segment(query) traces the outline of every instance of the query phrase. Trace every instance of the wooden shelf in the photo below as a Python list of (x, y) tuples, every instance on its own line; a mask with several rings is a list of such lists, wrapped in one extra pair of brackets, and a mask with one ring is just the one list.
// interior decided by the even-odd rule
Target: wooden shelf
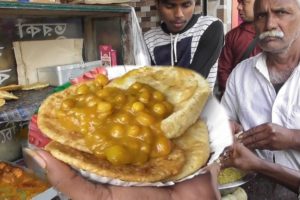
[[(121, 4), (115, 5), (109, 4), (109, 5), (63, 4), (26, 3), (20, 2), (10, 2), (0, 1), (0, 47), (2, 47), (2, 58), (4, 66), (16, 66), (12, 45), (14, 41), (54, 40), (55, 39), (75, 39), (82, 38), (84, 42), (82, 56), (85, 62), (100, 60), (99, 51), (99, 45), (111, 45), (113, 49), (117, 51), (117, 63), (121, 65), (126, 64), (131, 65), (135, 64), (133, 49), (132, 27), (131, 18), (132, 7)], [(15, 75), (16, 68), (11, 68), (15, 70), (9, 73)], [(4, 54), (3, 49), (7, 50)], [(6, 59), (9, 63), (5, 63)]]
[(38, 15), (52, 14), (67, 15), (75, 15), (73, 14), (80, 15), (96, 15), (101, 13), (102, 15), (106, 13), (112, 13), (121, 15), (123, 14), (127, 14), (131, 12), (131, 7), (124, 5), (99, 5), (65, 4), (55, 4), (33, 3), (11, 2), (0, 1), (0, 15), (33, 15), (31, 14)]

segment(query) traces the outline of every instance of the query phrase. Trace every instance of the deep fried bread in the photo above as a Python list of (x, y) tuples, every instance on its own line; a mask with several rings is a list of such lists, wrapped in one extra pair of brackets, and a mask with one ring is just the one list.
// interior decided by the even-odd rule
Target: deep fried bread
[(199, 120), (189, 128), (183, 135), (178, 138), (174, 139), (173, 142), (180, 148), (184, 151), (185, 156), (186, 160), (184, 165), (182, 169), (179, 174), (176, 175), (169, 178), (169, 180), (173, 180), (172, 181), (181, 179), (187, 176), (192, 174), (196, 171), (205, 166), (210, 155), (209, 139), (207, 126), (206, 125), (204, 121)]
[(161, 128), (168, 138), (174, 138), (179, 136), (184, 133), (186, 129), (196, 122), (207, 100), (210, 93), (210, 89), (208, 84), (204, 78), (194, 71), (182, 68), (174, 67), (145, 67), (131, 71), (120, 77), (112, 81), (107, 85), (110, 87), (116, 87), (126, 89), (136, 82), (140, 82), (148, 84), (166, 95), (168, 101), (174, 105), (174, 113), (162, 121)]
[(92, 154), (86, 153), (61, 144), (57, 142), (51, 142), (46, 146), (46, 150), (50, 151), (52, 155), (78, 169), (82, 169), (100, 176), (108, 177), (118, 179), (125, 181), (144, 182), (153, 182), (162, 180), (170, 176), (177, 174), (181, 169), (185, 160), (184, 158), (183, 151), (175, 147), (171, 153), (167, 157), (163, 157), (152, 159), (148, 162), (143, 165), (139, 166), (133, 165), (114, 165), (104, 159), (100, 159)]
[(185, 177), (193, 173), (206, 164), (210, 152), (208, 138), (208, 132), (205, 123), (198, 119), (210, 93), (208, 83), (194, 71), (173, 67), (144, 67), (130, 72), (114, 80), (107, 84), (108, 80), (102, 76), (98, 77), (93, 81), (89, 81), (71, 86), (63, 91), (50, 95), (41, 105), (38, 115), (38, 125), (44, 134), (53, 140), (46, 148), (57, 158), (77, 168), (102, 176), (135, 182), (174, 181)]

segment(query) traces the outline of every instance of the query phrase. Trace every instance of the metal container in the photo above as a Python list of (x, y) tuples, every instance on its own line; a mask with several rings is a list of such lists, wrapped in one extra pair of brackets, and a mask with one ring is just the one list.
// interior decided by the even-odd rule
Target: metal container
[(51, 85), (54, 86), (58, 86), (63, 84), (69, 81), (74, 78), (75, 78), (92, 69), (96, 67), (98, 67), (102, 65), (101, 61), (99, 60), (100, 61), (96, 61), (79, 64), (72, 64), (59, 66), (55, 66), (39, 68), (37, 70), (38, 80), (41, 82), (47, 82)]
[(20, 135), (19, 132), (20, 128), (16, 122), (2, 122), (4, 123), (0, 123), (0, 160), (5, 161), (13, 161), (18, 159), (21, 158), (22, 154), (21, 148), (22, 148)]
[[(36, 200), (51, 200), (55, 198), (58, 199), (59, 192), (49, 185), (50, 186), (43, 191), (34, 195), (32, 198), (29, 197), (27, 192), (31, 191), (30, 192), (30, 193), (35, 192), (35, 190), (38, 186), (25, 179), (23, 179), (24, 181), (21, 185), (21, 183), (14, 182), (18, 185), (22, 187), (18, 188), (13, 188), (15, 184), (9, 185), (5, 184), (1, 184), (0, 192), (0, 196), (5, 198), (3, 199), (18, 199), (23, 200), (27, 199)], [(2, 161), (1, 162), (3, 166), (3, 162), (4, 163), (9, 166), (14, 168), (18, 168), (23, 171), (24, 174), (26, 174), (26, 177), (32, 177), (37, 180), (43, 181), (44, 182), (48, 182), (45, 176), (41, 177), (29, 168), (25, 167), (23, 163)], [(2, 175), (5, 170), (1, 168), (0, 172), (1, 170)], [(13, 176), (9, 176), (8, 175), (10, 181)], [(61, 198), (61, 200), (67, 200), (66, 198), (64, 199)], [(23, 184), (27, 182), (27, 186)], [(14, 173), (11, 170), (10, 173)], [(3, 183), (2, 179), (0, 183)]]

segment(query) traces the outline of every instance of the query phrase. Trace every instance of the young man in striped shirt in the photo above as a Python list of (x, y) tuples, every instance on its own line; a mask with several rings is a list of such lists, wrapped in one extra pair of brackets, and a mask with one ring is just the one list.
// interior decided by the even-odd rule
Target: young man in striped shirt
[(196, 71), (206, 78), (213, 88), (216, 79), (217, 65), (217, 61), (223, 45), (224, 37), (223, 23), (219, 19), (209, 16), (202, 16), (198, 14), (194, 14), (195, 6), (195, 0), (157, 0), (157, 8), (161, 18), (162, 22), (160, 26), (152, 29), (144, 34), (144, 38), (150, 54), (153, 65), (157, 65), (178, 66), (188, 68)]

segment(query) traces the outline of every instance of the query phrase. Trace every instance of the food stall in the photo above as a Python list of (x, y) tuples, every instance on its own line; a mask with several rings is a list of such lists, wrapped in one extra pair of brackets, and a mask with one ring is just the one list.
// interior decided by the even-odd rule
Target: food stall
[[(109, 65), (136, 65), (147, 64), (148, 60), (143, 53), (144, 48), (139, 42), (141, 36), (135, 26), (137, 22), (130, 7), (119, 5), (96, 5), (42, 4), (11, 2), (0, 2), (0, 28), (2, 36), (0, 43), (0, 50), (1, 54), (0, 65), (1, 85), (15, 84), (20, 76), (17, 72), (17, 65), (23, 62), (19, 62), (14, 59), (15, 54), (13, 48), (20, 48), (19, 58), (21, 58), (29, 52), (35, 52), (28, 48), (24, 50), (23, 48), (30, 42), (40, 41), (39, 46), (42, 52), (47, 52), (47, 63), (39, 67), (43, 68), (36, 71), (48, 73), (59, 72), (58, 66), (65, 68), (70, 67), (70, 71), (74, 70), (77, 66), (94, 61), (105, 61), (104, 53), (108, 48), (110, 53), (114, 50), (116, 51), (114, 62), (111, 57), (107, 61)], [(48, 95), (52, 93), (55, 86), (66, 83), (65, 80), (62, 82), (51, 83), (51, 86), (42, 89), (26, 91), (22, 90), (12, 91), (19, 99), (9, 101), (0, 108), (0, 160), (12, 161), (23, 165), (21, 147), (26, 145), (28, 125), (32, 115), (37, 111), (41, 103)], [(202, 113), (203, 117), (210, 120), (215, 123), (210, 124), (211, 146), (215, 153), (210, 160), (211, 163), (222, 152), (223, 148), (231, 143), (230, 137), (227, 132), (221, 136), (216, 133), (224, 128), (220, 126), (226, 119), (222, 117), (218, 119), (214, 117), (219, 115), (218, 104), (215, 99), (210, 99), (205, 112)], [(60, 63), (53, 63), (52, 60), (58, 60), (55, 54), (50, 57), (52, 52), (49, 49), (49, 43), (42, 43), (47, 40), (58, 40), (55, 44), (59, 44), (61, 40), (72, 39), (75, 44), (78, 40), (82, 40), (81, 47), (75, 49), (83, 53), (68, 60), (64, 60)], [(250, 199), (262, 199), (268, 197), (268, 193), (261, 192), (264, 196), (255, 196), (257, 188), (264, 189), (260, 185), (264, 179), (260, 177), (252, 177), (247, 178), (242, 184), (232, 188), (242, 186), (247, 193)], [(48, 191), (47, 196), (42, 196), (36, 199), (51, 199), (55, 196), (60, 195), (53, 189)], [(107, 71), (111, 71), (111, 76), (121, 75), (120, 70), (116, 72), (116, 68), (112, 67)], [(37, 80), (47, 80), (48, 77), (42, 77), (36, 72)], [(40, 57), (42, 54), (37, 54), (27, 58), (29, 60), (35, 57)], [(24, 85), (31, 82), (26, 82), (30, 77), (23, 77)], [(56, 67), (54, 71), (46, 72), (49, 67)], [(66, 80), (74, 78), (74, 73)], [(17, 41), (18, 42), (14, 47), (13, 43)], [(28, 72), (32, 72), (32, 69), (27, 69)], [(27, 67), (24, 61), (23, 66)], [(31, 48), (33, 43), (29, 43)], [(121, 67), (123, 70), (127, 67)]]
[[(142, 42), (142, 38), (134, 11), (131, 7), (118, 5), (89, 5), (29, 3), (13, 2), (3, 2), (0, 2), (0, 73), (0, 86), (13, 85), (17, 84), (24, 85), (30, 84), (34, 82), (50, 82), (50, 78), (55, 80), (49, 84), (55, 86), (65, 83), (68, 79), (73, 78), (84, 72), (89, 70), (93, 67), (102, 65), (101, 60), (105, 60), (103, 46), (109, 46), (109, 65), (122, 65), (125, 63), (131, 65), (145, 65), (149, 62), (144, 54), (145, 50)], [(46, 89), (46, 91), (25, 91), (21, 92), (17, 91), (16, 95), (20, 96), (19, 100), (11, 100), (8, 104), (1, 107), (1, 122), (12, 121), (28, 121), (28, 116), (35, 112), (41, 100), (49, 93), (50, 89)]]
[[(27, 146), (29, 122), (38, 109), (41, 103), (49, 94), (53, 93), (56, 86), (66, 83), (80, 74), (95, 67), (104, 65), (108, 66), (128, 64), (135, 65), (144, 65), (149, 63), (142, 41), (142, 37), (134, 10), (131, 6), (117, 4), (91, 5), (61, 4), (57, 2), (39, 3), (0, 1), (0, 87), (11, 86), (16, 88), (6, 88), (8, 92), (0, 95), (13, 95), (13, 98), (1, 99), (0, 116), (0, 160), (24, 166), (25, 164), (22, 158), (22, 147)], [(43, 82), (47, 82), (45, 87), (36, 87), (25, 91), (25, 86)], [(46, 195), (49, 200), (56, 194), (52, 188)], [(36, 199), (46, 199), (44, 195)]]

